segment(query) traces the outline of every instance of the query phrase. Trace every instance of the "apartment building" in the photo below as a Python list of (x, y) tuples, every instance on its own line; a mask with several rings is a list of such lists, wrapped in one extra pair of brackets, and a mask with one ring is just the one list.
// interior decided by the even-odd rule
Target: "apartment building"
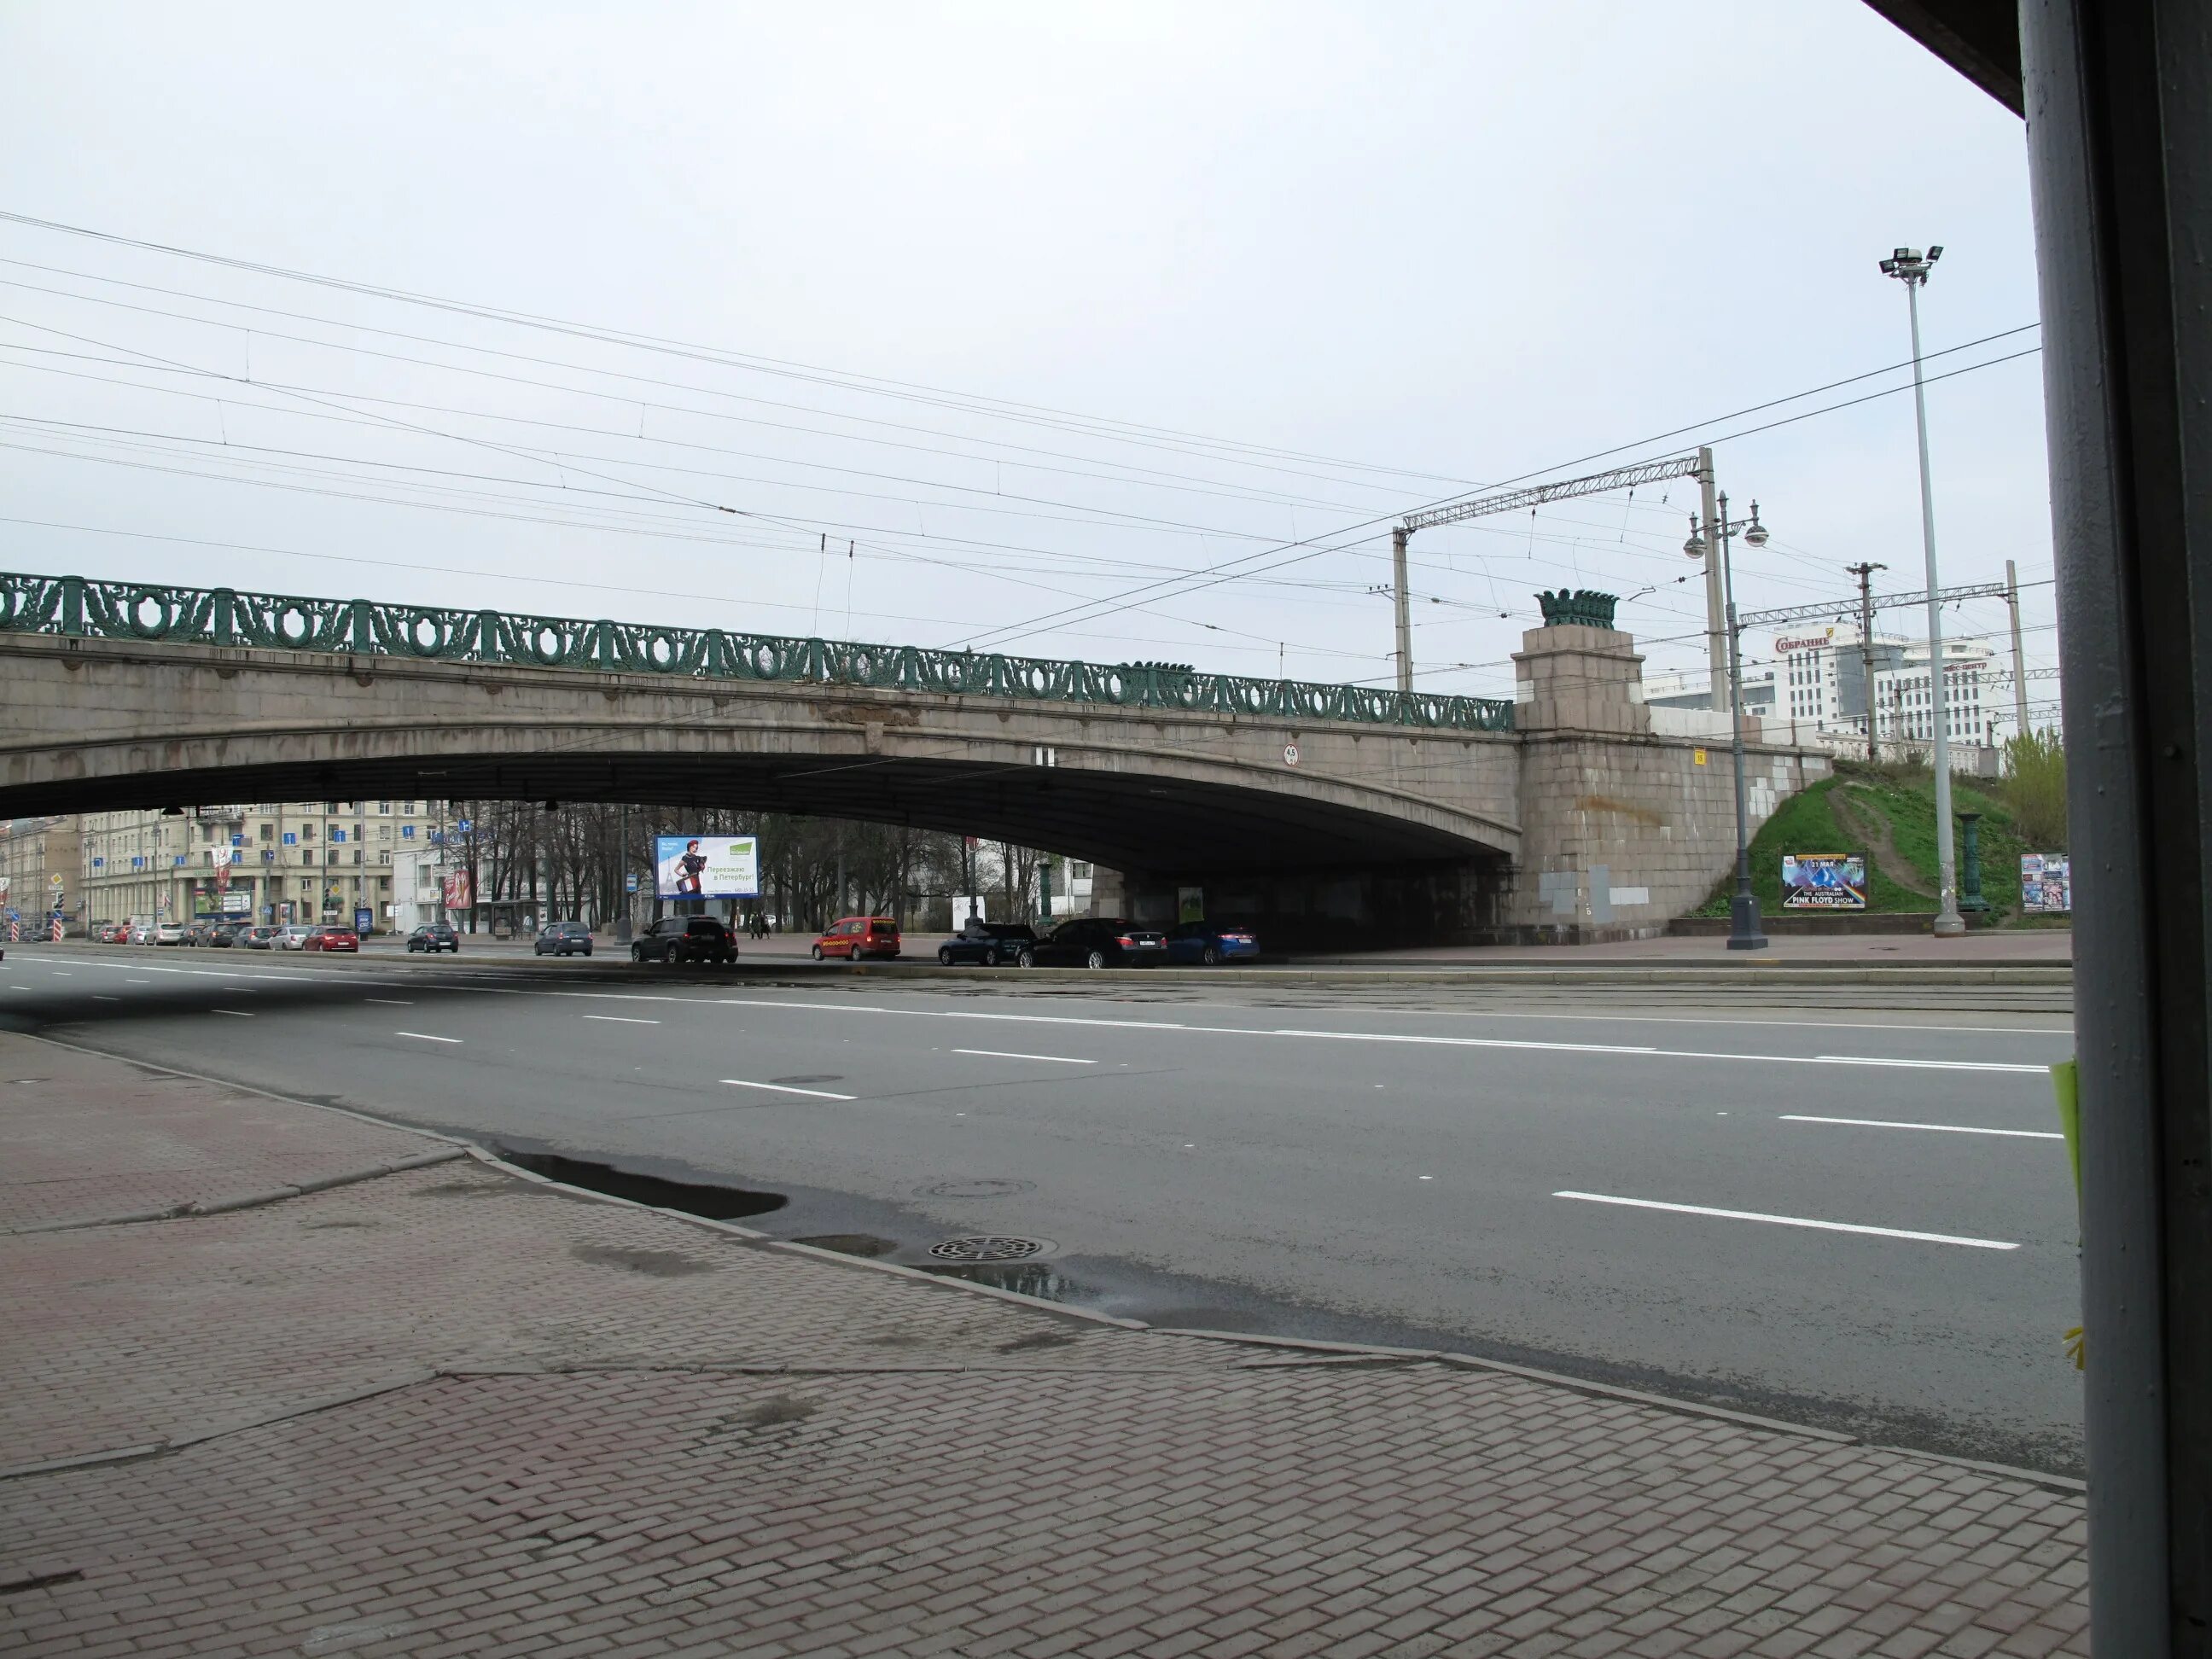
[(82, 902), (79, 818), (74, 814), (9, 820), (0, 830), (0, 921), (27, 925), (60, 911), (71, 931), (81, 926)]
[(87, 924), (140, 917), (169, 921), (216, 915), (278, 924), (297, 921), (354, 922), (363, 910), (377, 932), (392, 925), (392, 866), (396, 853), (429, 844), (443, 817), (442, 804), (422, 800), (203, 805), (178, 811), (139, 811), (82, 815), (81, 875)]

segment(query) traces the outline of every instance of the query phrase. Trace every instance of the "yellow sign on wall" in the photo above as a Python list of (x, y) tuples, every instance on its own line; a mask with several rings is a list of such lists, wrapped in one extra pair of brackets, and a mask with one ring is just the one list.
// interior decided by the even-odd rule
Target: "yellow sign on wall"
[(1698, 766), (1705, 766), (1707, 763), (1707, 751), (1702, 748), (1693, 750), (1693, 763)]

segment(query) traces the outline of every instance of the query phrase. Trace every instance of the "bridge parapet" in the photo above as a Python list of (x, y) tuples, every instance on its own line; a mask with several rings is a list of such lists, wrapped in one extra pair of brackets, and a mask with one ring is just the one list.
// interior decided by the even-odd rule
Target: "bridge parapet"
[(1166, 663), (1113, 665), (495, 611), (277, 595), (32, 574), (0, 574), (0, 630), (142, 642), (155, 641), (659, 675), (677, 678), (787, 683), (1463, 732), (1511, 731), (1514, 705), (1499, 700), (1201, 673)]

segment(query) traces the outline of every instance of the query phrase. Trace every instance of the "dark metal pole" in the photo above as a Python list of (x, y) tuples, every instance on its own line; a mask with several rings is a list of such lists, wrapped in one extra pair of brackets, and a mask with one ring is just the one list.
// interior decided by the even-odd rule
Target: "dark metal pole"
[(1728, 499), (1723, 492), (1718, 498), (1718, 515), (1711, 531), (1717, 535), (1722, 569), (1727, 638), (1729, 702), (1732, 717), (1732, 746), (1736, 830), (1736, 890), (1731, 902), (1731, 929), (1727, 947), (1732, 951), (1766, 949), (1770, 942), (1762, 932), (1757, 901), (1751, 889), (1749, 860), (1739, 629), (1732, 591), (1731, 526), (1728, 515)]
[(2212, 731), (2212, 276), (2203, 228), (2212, 212), (2212, 63), (2202, 0), (2024, 0), (2020, 8), (2031, 183), (2036, 223), (2075, 904), (2075, 1024), (2080, 1067), (2082, 1273), (2093, 1647), (2100, 1655), (2172, 1659), (2212, 1651), (2212, 1323), (2203, 1300), (2212, 1277), (2212, 1050), (2208, 1049), (2207, 860), (2203, 768)]

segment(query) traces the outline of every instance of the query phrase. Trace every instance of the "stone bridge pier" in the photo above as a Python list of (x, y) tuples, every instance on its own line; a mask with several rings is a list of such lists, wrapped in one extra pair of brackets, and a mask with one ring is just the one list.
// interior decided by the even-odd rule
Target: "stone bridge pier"
[[(1518, 836), (1511, 849), (1438, 860), (1346, 865), (1269, 874), (1235, 869), (1140, 867), (1104, 873), (1093, 892), (1097, 909), (1149, 924), (1172, 921), (1193, 891), (1207, 915), (1250, 917), (1273, 939), (1294, 945), (1439, 943), (1589, 943), (1659, 935), (1670, 920), (1701, 905), (1734, 867), (1736, 821), (1729, 717), (1703, 710), (1650, 709), (1643, 698), (1642, 660), (1626, 631), (1567, 623), (1528, 630), (1516, 654), (1512, 812)], [(1832, 771), (1827, 752), (1774, 739), (1765, 721), (1746, 719), (1747, 816), (1753, 833), (1783, 801)], [(1449, 769), (1455, 758), (1440, 747), (1435, 763)]]

